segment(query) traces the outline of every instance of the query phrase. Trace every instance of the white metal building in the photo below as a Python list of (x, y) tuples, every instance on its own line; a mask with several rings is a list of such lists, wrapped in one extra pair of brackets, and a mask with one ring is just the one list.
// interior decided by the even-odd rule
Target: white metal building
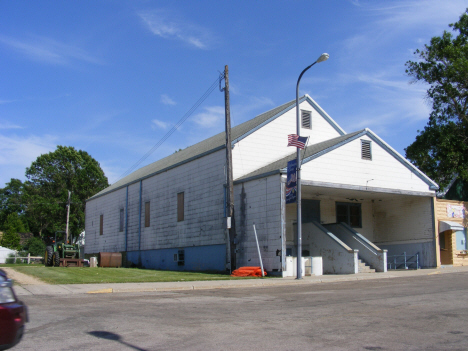
[[(302, 121), (301, 136), (310, 136), (309, 144), (304, 153), (302, 172), (303, 256), (322, 256), (324, 273), (358, 273), (359, 259), (379, 271), (386, 271), (386, 255), (419, 253), (421, 266), (437, 266), (436, 254), (434, 202), (437, 185), (370, 130), (365, 129), (348, 134), (306, 94), (300, 100)], [(225, 165), (225, 136), (223, 132), (138, 170), (90, 198), (86, 207), (86, 242), (85, 253), (122, 252), (128, 261), (148, 268), (167, 269), (224, 271), (231, 260), (226, 232)], [(295, 100), (255, 117), (232, 129), (232, 150), (235, 203), (236, 267), (259, 265), (257, 249), (253, 229), (255, 222), (265, 270), (282, 274), (286, 269), (286, 255), (297, 255), (295, 237), (296, 205), (285, 203), (286, 162), (295, 158), (295, 148), (287, 147), (287, 135), (296, 133)]]

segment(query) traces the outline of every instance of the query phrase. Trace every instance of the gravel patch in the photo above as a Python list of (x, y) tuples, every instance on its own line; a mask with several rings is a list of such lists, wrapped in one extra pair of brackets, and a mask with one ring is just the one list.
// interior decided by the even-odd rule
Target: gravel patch
[(10, 279), (14, 280), (15, 283), (21, 285), (46, 285), (46, 283), (40, 280), (39, 279), (23, 273), (18, 272), (12, 268), (10, 267), (1, 267), (0, 265), (0, 269), (4, 270), (7, 274)]

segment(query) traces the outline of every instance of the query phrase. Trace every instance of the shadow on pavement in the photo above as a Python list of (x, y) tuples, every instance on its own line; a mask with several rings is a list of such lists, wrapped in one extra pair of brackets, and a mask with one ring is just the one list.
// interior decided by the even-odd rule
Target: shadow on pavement
[(115, 341), (121, 344), (139, 351), (148, 351), (146, 350), (138, 347), (125, 342), (122, 340), (120, 335), (111, 332), (103, 331), (92, 331), (87, 333), (95, 337), (103, 339)]

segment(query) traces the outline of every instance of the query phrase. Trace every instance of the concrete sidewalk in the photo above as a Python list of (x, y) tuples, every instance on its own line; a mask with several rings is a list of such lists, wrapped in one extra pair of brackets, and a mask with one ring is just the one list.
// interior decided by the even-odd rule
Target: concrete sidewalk
[(462, 273), (468, 273), (468, 266), (466, 267), (449, 267), (413, 270), (408, 270), (390, 271), (383, 273), (364, 273), (345, 275), (334, 275), (308, 276), (300, 280), (293, 278), (265, 278), (237, 280), (198, 281), (176, 282), (123, 283), (87, 284), (41, 285), (31, 285), (15, 286), (15, 291), (18, 296), (39, 295), (63, 295), (82, 294), (105, 293), (151, 292), (162, 292), (186, 290), (242, 288), (279, 286), (302, 285), (321, 283), (329, 283), (349, 281), (392, 278), (416, 276), (423, 276), (435, 274)]

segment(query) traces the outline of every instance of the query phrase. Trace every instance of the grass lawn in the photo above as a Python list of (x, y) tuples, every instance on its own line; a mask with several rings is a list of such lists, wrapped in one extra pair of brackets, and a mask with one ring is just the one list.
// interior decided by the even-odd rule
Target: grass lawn
[(21, 273), (27, 274), (36, 277), (49, 284), (80, 284), (103, 283), (149, 282), (199, 281), (220, 280), (243, 279), (250, 279), (246, 278), (232, 277), (226, 274), (218, 274), (204, 273), (154, 270), (133, 268), (95, 268), (85, 267), (81, 268), (75, 267), (47, 267), (37, 264), (1, 264), (0, 268), (5, 267), (10, 267)]

